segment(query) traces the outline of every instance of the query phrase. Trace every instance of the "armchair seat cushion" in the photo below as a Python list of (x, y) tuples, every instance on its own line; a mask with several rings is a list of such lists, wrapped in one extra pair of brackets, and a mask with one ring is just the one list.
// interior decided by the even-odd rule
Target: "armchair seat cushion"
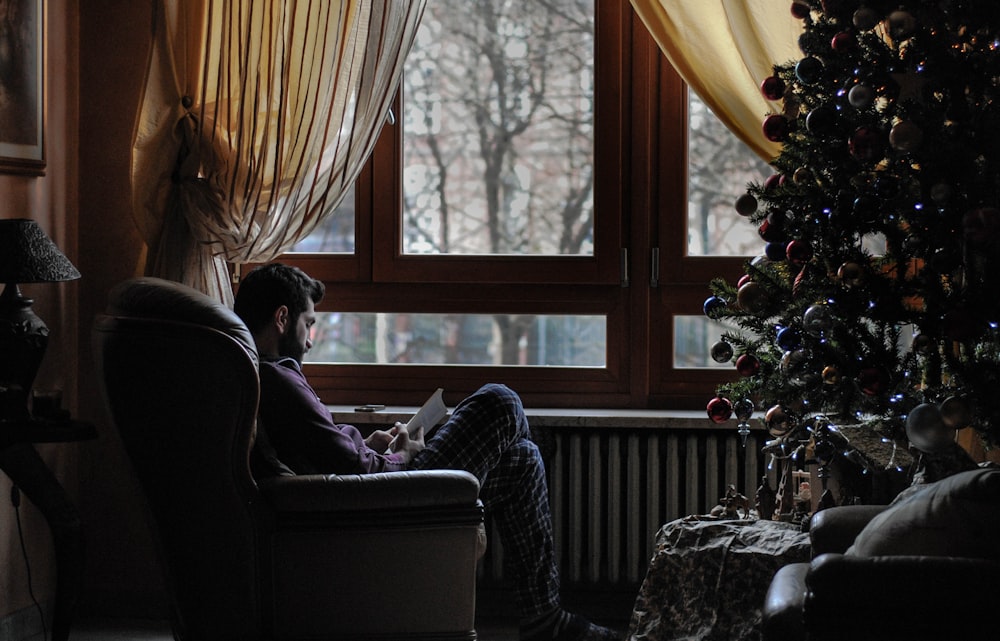
[(988, 560), (937, 556), (899, 556), (859, 557), (831, 553), (822, 555), (813, 560), (805, 580), (805, 602), (803, 608), (810, 640), (880, 640), (933, 641), (995, 638), (995, 621), (984, 613), (995, 607), (995, 584), (1000, 564)]

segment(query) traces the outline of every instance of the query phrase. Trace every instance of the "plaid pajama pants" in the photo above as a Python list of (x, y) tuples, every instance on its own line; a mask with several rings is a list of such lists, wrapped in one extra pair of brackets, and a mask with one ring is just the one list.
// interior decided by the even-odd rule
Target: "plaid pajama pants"
[(559, 606), (559, 576), (554, 554), (551, 517), (543, 463), (537, 447), (530, 439), (529, 427), (519, 396), (503, 384), (487, 384), (461, 402), (454, 410), (449, 420), (434, 433), (409, 467), (413, 469), (464, 469), (475, 475), (481, 483), (480, 498), (497, 527), (505, 551), (504, 568), (514, 580), (515, 600), (520, 615), (524, 618), (539, 616)]

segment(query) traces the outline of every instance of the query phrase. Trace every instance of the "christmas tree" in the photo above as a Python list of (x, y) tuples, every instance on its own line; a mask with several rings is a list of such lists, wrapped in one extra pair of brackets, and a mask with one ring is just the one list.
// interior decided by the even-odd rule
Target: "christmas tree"
[[(802, 20), (801, 59), (779, 64), (760, 86), (763, 94), (783, 107), (763, 120), (762, 134), (784, 146), (772, 165), (775, 173), (761, 183), (752, 183), (736, 203), (737, 212), (758, 228), (764, 252), (749, 262), (740, 283), (713, 280), (704, 314), (732, 326), (711, 349), (716, 362), (733, 361), (740, 378), (719, 387), (707, 410), (720, 423), (735, 413), (742, 434), (748, 433), (750, 416), (758, 409), (769, 432), (777, 438), (796, 430), (824, 430), (838, 422), (868, 425), (890, 438), (930, 453), (952, 444), (956, 429), (974, 428), (988, 447), (1000, 441), (1000, 8), (996, 0), (794, 0), (791, 19)], [(816, 452), (820, 463), (834, 453)]]

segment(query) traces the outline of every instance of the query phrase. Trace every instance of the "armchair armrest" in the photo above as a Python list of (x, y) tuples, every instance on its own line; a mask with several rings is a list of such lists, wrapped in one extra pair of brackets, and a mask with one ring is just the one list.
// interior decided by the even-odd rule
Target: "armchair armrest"
[(815, 513), (811, 518), (809, 531), (813, 557), (826, 553), (844, 553), (853, 543), (855, 538), (875, 516), (885, 510), (889, 506), (883, 505), (853, 505), (828, 508)]
[(995, 606), (995, 583), (1000, 571), (1000, 563), (988, 560), (950, 557), (912, 556), (859, 557), (836, 554), (824, 554), (813, 560), (805, 581), (807, 589), (804, 610), (806, 625), (811, 639), (887, 639), (926, 640), (986, 638), (995, 634), (995, 621), (982, 614)]
[(478, 497), (479, 483), (475, 476), (465, 471), (457, 470), (428, 470), (357, 475), (306, 475), (287, 477), (275, 477), (261, 480), (258, 485), (260, 493), (277, 513), (338, 512), (402, 510), (448, 507), (475, 506)]

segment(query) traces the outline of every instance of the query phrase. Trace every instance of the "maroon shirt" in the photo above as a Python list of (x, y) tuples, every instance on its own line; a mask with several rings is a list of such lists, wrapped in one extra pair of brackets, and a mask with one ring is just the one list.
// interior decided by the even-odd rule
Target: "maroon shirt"
[(398, 453), (384, 455), (367, 447), (359, 430), (354, 426), (334, 423), (329, 410), (322, 402), (307, 381), (298, 362), (291, 358), (283, 358), (276, 361), (261, 361), (260, 366), (260, 378), (261, 394), (259, 412), (260, 425), (264, 428), (279, 460), (298, 474), (354, 474), (405, 470), (406, 466)]

